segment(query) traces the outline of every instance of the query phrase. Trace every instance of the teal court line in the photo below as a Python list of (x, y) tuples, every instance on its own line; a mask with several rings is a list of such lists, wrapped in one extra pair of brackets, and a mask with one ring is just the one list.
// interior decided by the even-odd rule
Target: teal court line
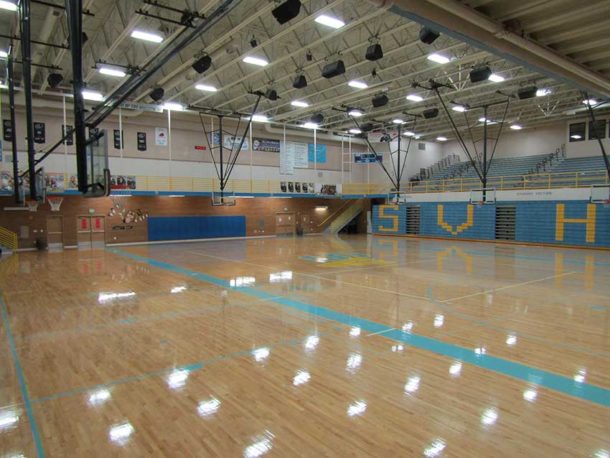
[(31, 400), (29, 396), (25, 377), (15, 343), (13, 334), (10, 326), (10, 322), (6, 305), (2, 296), (2, 291), (0, 291), (0, 312), (2, 320), (6, 333), (11, 355), (13, 362), (21, 394), (23, 399), (28, 421), (35, 445), (38, 458), (44, 458), (45, 453), (38, 427), (34, 414)]
[[(267, 299), (280, 305), (335, 322), (350, 326), (357, 326), (369, 333), (383, 333), (380, 337), (387, 338), (420, 349), (458, 360), (484, 369), (543, 387), (570, 396), (610, 408), (610, 390), (586, 383), (579, 383), (570, 378), (547, 371), (487, 354), (483, 355), (476, 354), (473, 350), (444, 342), (436, 339), (412, 333), (408, 333), (385, 325), (323, 307), (282, 297), (278, 298), (273, 294), (251, 287), (239, 288), (241, 293), (262, 299)], [(157, 260), (115, 249), (109, 249), (112, 253), (165, 270), (186, 275), (204, 281), (224, 287), (230, 287), (228, 281), (209, 275)]]
[[(42, 403), (53, 400), (81, 394), (96, 390), (125, 384), (162, 376), (166, 375), (175, 370), (183, 370), (191, 373), (202, 369), (207, 366), (224, 361), (252, 355), (253, 349), (241, 350), (188, 364), (182, 365), (177, 365), (158, 370), (146, 372), (132, 376), (129, 376), (99, 384), (83, 387), (79, 387), (69, 390), (53, 394), (32, 399), (31, 403)], [(255, 348), (268, 348), (272, 350), (281, 347), (292, 347), (304, 343), (309, 336), (304, 338), (295, 338), (287, 339), (271, 344), (261, 344)], [(322, 333), (316, 333), (317, 336), (322, 337), (329, 335), (322, 331)]]

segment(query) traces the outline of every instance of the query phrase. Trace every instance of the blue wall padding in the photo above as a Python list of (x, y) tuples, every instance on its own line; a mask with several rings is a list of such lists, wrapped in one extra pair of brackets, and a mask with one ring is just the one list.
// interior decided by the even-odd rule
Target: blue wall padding
[(224, 237), (238, 237), (246, 235), (246, 220), (245, 216), (185, 216), (181, 217), (150, 217), (148, 220), (148, 239), (151, 241), (174, 240), (207, 238)]
[(427, 236), (481, 240), (495, 240), (495, 218), (496, 208), (501, 205), (516, 206), (516, 223), (515, 240), (523, 242), (596, 247), (610, 247), (610, 207), (592, 204), (586, 201), (516, 201), (514, 202), (500, 202), (495, 205), (471, 206), (466, 202), (429, 202), (402, 204), (395, 206), (374, 206), (373, 211), (373, 232), (380, 234), (406, 234), (407, 218), (406, 206), (420, 206), (420, 235)]

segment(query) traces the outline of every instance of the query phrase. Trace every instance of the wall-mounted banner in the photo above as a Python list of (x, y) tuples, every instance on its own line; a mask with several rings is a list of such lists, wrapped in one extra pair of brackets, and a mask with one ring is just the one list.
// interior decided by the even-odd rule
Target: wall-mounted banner
[(74, 139), (74, 137), (73, 126), (69, 125), (65, 126), (66, 125), (62, 125), (62, 137), (66, 135), (66, 132), (69, 132), (69, 134), (65, 141), (65, 144), (69, 146), (73, 145)]
[(309, 143), (308, 146), (308, 162), (314, 162), (319, 164), (323, 164), (327, 162), (327, 144), (316, 144), (316, 153), (314, 158), (314, 144)]
[(301, 143), (295, 142), (293, 143), (294, 153), (294, 168), (309, 168), (308, 155), (308, 148), (306, 143)]
[[(113, 131), (114, 149), (121, 149), (121, 143), (122, 137), (121, 133), (119, 129), (114, 129)], [(124, 142), (124, 137), (123, 140)]]
[(317, 194), (328, 195), (336, 195), (337, 193), (341, 193), (341, 184), (324, 184), (316, 183), (315, 186), (315, 191)]
[(6, 141), (10, 142), (12, 137), (12, 124), (10, 119), (7, 119), (3, 120), (3, 140)]
[(168, 128), (156, 127), (155, 130), (155, 144), (158, 146), (167, 146), (168, 142)]
[(46, 128), (45, 123), (38, 122), (34, 122), (34, 142), (37, 143), (45, 143), (46, 141)]
[(383, 157), (381, 156), (383, 155), (377, 155), (374, 153), (357, 153), (355, 154), (354, 155), (354, 162), (357, 163), (369, 163), (382, 162)]
[(138, 151), (147, 151), (146, 134), (145, 132), (137, 132), (137, 147)]
[(126, 176), (120, 175), (116, 176), (114, 174), (111, 178), (111, 189), (132, 189), (130, 190), (136, 189), (136, 180), (135, 176)]
[(121, 104), (120, 108), (133, 110), (140, 111), (156, 112), (160, 113), (163, 112), (163, 107), (160, 105), (131, 102), (126, 101)]
[(280, 175), (294, 175), (295, 157), (294, 142), (281, 142), (280, 155)]
[(254, 137), (253, 140), (253, 151), (257, 151), (279, 153), (280, 151), (280, 140)]
[[(233, 135), (229, 132), (223, 131), (223, 145), (225, 149), (236, 151), (243, 137)], [(210, 138), (210, 144), (215, 147), (220, 145), (220, 132), (217, 130), (208, 134)], [(249, 149), (248, 139), (246, 138), (243, 143), (241, 150), (243, 151)]]
[(47, 192), (60, 192), (64, 191), (65, 187), (64, 178), (64, 173), (45, 173), (45, 184)]

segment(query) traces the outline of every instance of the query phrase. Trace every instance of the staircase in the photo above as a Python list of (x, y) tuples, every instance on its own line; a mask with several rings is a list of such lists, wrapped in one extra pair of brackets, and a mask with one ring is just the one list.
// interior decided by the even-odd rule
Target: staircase
[(348, 205), (342, 207), (328, 227), (326, 228), (325, 233), (332, 234), (336, 234), (338, 233), (363, 211), (363, 200), (359, 199), (358, 200), (350, 201)]
[(18, 249), (18, 239), (17, 234), (3, 227), (0, 227), (0, 246), (2, 249), (2, 254), (10, 254)]

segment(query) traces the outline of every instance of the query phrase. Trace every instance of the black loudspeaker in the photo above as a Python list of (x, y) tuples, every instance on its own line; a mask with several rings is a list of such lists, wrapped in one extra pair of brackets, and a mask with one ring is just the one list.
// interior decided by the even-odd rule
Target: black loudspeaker
[(345, 66), (343, 60), (337, 60), (336, 62), (330, 63), (324, 66), (322, 73), (323, 78), (332, 78), (340, 75), (345, 73)]
[(366, 51), (365, 58), (370, 61), (375, 61), (381, 59), (383, 56), (383, 52), (382, 48), (380, 44), (373, 44), (368, 47)]
[(372, 100), (372, 106), (376, 108), (384, 106), (388, 104), (389, 100), (386, 94), (379, 94), (375, 96), (374, 96)]
[(151, 91), (150, 96), (153, 101), (160, 101), (164, 96), (164, 90), (162, 87), (158, 87), (156, 88), (155, 88)]
[(266, 91), (265, 96), (268, 99), (272, 101), (275, 101), (280, 97), (275, 89), (270, 89)]
[(426, 110), (422, 113), (425, 119), (430, 119), (435, 118), (437, 117), (439, 113), (439, 109), (437, 108), (432, 108)]
[(47, 82), (50, 87), (52, 88), (56, 88), (63, 81), (63, 77), (61, 74), (57, 73), (50, 73), (47, 78)]
[(307, 80), (305, 76), (306, 75), (297, 75), (294, 80), (292, 86), (296, 89), (301, 89), (307, 87)]
[(300, 13), (301, 5), (301, 0), (287, 0), (274, 9), (272, 10), (272, 14), (278, 22), (279, 24), (283, 24), (287, 22), (296, 17)]
[(365, 123), (360, 125), (360, 130), (363, 132), (368, 132), (372, 131), (374, 127), (372, 123)]
[(324, 118), (323, 114), (319, 113), (315, 114), (311, 117), (311, 122), (317, 124), (322, 124), (323, 120), (324, 122)]
[(206, 71), (211, 67), (212, 61), (211, 57), (208, 55), (204, 55), (204, 56), (195, 61), (192, 65), (192, 67), (196, 72), (200, 74), (205, 72)]
[(525, 87), (518, 90), (517, 94), (520, 100), (521, 99), (527, 99), (535, 97), (538, 89), (536, 86), (532, 86), (528, 87)]
[(424, 27), (420, 30), (419, 37), (420, 41), (421, 41), (426, 44), (432, 44), (440, 35), (439, 33), (432, 30), (426, 27)]
[(489, 77), (492, 73), (491, 69), (487, 66), (483, 66), (483, 67), (474, 68), (470, 73), (470, 81), (473, 83), (484, 81), (489, 79)]

